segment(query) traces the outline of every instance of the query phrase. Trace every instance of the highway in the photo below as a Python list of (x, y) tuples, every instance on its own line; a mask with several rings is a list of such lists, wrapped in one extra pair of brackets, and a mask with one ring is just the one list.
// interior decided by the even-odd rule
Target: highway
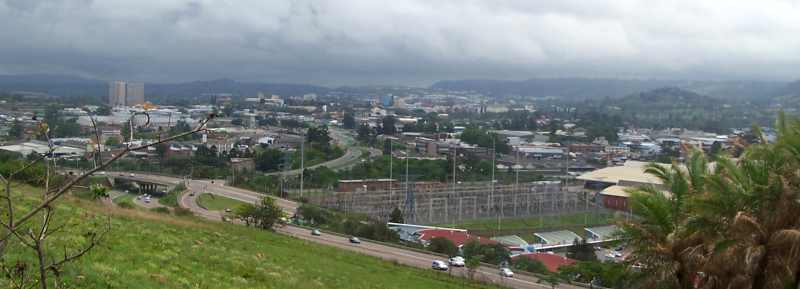
[[(333, 170), (337, 170), (349, 167), (358, 162), (366, 148), (357, 146), (355, 145), (355, 141), (349, 133), (340, 129), (332, 128), (330, 132), (331, 139), (338, 145), (346, 149), (345, 153), (340, 157), (329, 161), (306, 167), (306, 169), (313, 169), (318, 167), (325, 166)], [(279, 171), (280, 172), (265, 173), (265, 175), (296, 175), (300, 173), (300, 169), (293, 169), (295, 170)], [(372, 155), (375, 152), (369, 151)]]
[[(361, 244), (351, 244), (347, 238), (337, 235), (324, 233), (320, 236), (312, 236), (307, 229), (289, 225), (281, 228), (276, 228), (276, 232), (302, 239), (347, 250), (353, 251), (406, 265), (425, 269), (429, 269), (433, 260), (447, 260), (440, 256), (363, 240)], [(179, 200), (179, 205), (192, 211), (195, 215), (214, 221), (222, 221), (222, 212), (205, 210), (197, 204), (196, 198), (203, 192), (226, 197), (248, 203), (257, 203), (264, 195), (259, 193), (227, 186), (218, 181), (202, 180), (188, 180), (187, 185), (188, 193), (182, 194)], [(514, 288), (550, 288), (550, 285), (537, 283), (537, 278), (526, 275), (517, 274), (512, 278), (501, 277), (497, 268), (482, 266), (476, 270), (475, 277), (480, 280), (488, 280), (494, 283)], [(112, 176), (123, 176), (128, 179), (165, 184), (177, 184), (183, 182), (183, 179), (173, 177), (137, 174), (132, 176), (128, 173), (113, 173)], [(290, 215), (294, 214), (299, 204), (289, 200), (273, 197), (282, 208)], [(448, 274), (459, 276), (467, 276), (467, 270), (463, 268), (451, 268)], [(582, 287), (562, 283), (558, 288), (578, 289)]]

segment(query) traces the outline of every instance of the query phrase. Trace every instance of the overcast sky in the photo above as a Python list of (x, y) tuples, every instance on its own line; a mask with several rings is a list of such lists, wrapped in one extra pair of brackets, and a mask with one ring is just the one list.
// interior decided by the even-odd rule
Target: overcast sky
[(394, 0), (276, 1), (64, 0), (0, 0), (0, 74), (21, 73), (67, 73), (103, 79), (123, 79), (164, 82), (224, 78), (252, 81), (314, 83), (327, 85), (368, 84), (427, 85), (437, 80), (471, 78), (522, 79), (537, 77), (577, 77), (792, 80), (800, 78), (800, 1), (667, 0), (566, 0), (544, 1)]

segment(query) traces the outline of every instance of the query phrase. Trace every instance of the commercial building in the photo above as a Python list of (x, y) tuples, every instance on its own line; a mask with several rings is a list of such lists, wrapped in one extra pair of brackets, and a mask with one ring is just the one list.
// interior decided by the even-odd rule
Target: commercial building
[(108, 104), (113, 107), (118, 106), (125, 106), (126, 92), (126, 83), (123, 81), (113, 81), (109, 83), (109, 96), (108, 94), (109, 99)]
[(126, 96), (125, 105), (128, 106), (140, 105), (145, 103), (144, 88), (144, 84), (140, 83), (128, 82), (126, 85)]
[(108, 105), (113, 107), (118, 106), (131, 106), (144, 104), (145, 100), (144, 93), (144, 84), (142, 83), (119, 81), (113, 81), (109, 83)]

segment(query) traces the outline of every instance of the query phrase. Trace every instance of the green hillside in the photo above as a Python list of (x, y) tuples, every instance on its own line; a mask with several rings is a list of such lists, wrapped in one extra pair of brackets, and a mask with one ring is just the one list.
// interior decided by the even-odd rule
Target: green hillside
[[(277, 234), (230, 224), (215, 223), (188, 217), (183, 218), (133, 209), (109, 208), (94, 202), (71, 199), (59, 205), (59, 223), (77, 224), (67, 229), (76, 232), (94, 222), (111, 221), (111, 230), (102, 245), (83, 258), (65, 267), (64, 280), (72, 288), (496, 288), (490, 286), (468, 283), (463, 279), (452, 278), (446, 274), (403, 266), (371, 257), (320, 245)], [(79, 244), (85, 238), (80, 234), (60, 234), (52, 254), (59, 257), (63, 252), (62, 244)], [(21, 253), (18, 248), (10, 248), (4, 263), (13, 265), (17, 258), (29, 259), (33, 257)], [(7, 288), (7, 280), (0, 276), (0, 287)], [(22, 191), (30, 191), (30, 187), (21, 187)]]

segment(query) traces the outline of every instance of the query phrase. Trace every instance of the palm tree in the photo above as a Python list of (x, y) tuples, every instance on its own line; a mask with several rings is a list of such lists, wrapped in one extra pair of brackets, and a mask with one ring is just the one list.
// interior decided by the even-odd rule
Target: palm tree
[(748, 288), (800, 288), (800, 191), (800, 122), (787, 119), (782, 113), (777, 120), (778, 138), (774, 143), (768, 143), (758, 129), (753, 129), (760, 138), (760, 143), (746, 149), (738, 161), (724, 156), (717, 158), (713, 171), (709, 171), (705, 158), (700, 152), (693, 152), (683, 168), (674, 163), (672, 167), (650, 164), (646, 171), (660, 179), (669, 193), (661, 191), (654, 187), (645, 187), (632, 192), (630, 202), (638, 217), (622, 224), (624, 235), (634, 249), (632, 261), (644, 263), (647, 277), (641, 285), (651, 288), (692, 288), (700, 284), (705, 288), (724, 288), (729, 289)]
[(693, 257), (702, 243), (701, 235), (686, 228), (686, 220), (689, 215), (689, 200), (704, 190), (708, 166), (705, 156), (701, 151), (693, 150), (685, 167), (675, 162), (670, 166), (652, 163), (647, 165), (645, 172), (658, 178), (662, 182), (662, 187), (648, 186), (632, 190), (629, 201), (632, 211), (636, 212), (636, 218), (621, 222), (622, 233), (633, 251), (631, 262), (645, 263), (646, 277), (639, 286), (647, 288), (685, 288), (690, 287), (695, 276)]

